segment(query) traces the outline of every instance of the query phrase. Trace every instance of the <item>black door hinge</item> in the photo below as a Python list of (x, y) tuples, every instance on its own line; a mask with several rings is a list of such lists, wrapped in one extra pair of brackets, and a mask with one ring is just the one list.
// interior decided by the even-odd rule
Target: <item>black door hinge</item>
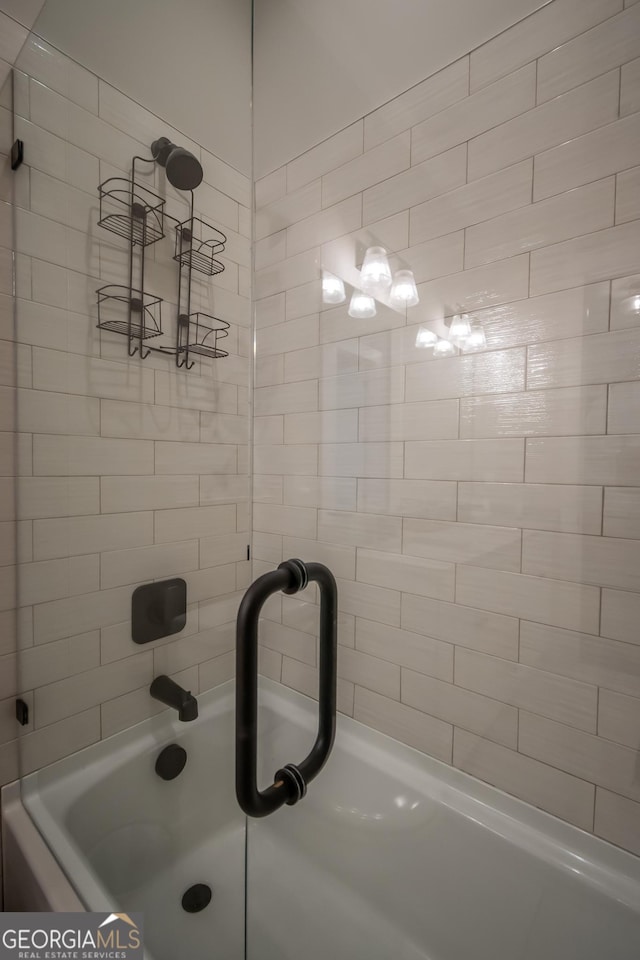
[(28, 725), (29, 721), (29, 706), (25, 701), (20, 698), (16, 700), (16, 720), (23, 726)]
[(23, 163), (24, 157), (24, 143), (21, 139), (16, 139), (11, 148), (11, 168), (14, 172)]
[(247, 551), (246, 556), (247, 561), (249, 561), (251, 559), (250, 552), (250, 546), (248, 543), (247, 547)]

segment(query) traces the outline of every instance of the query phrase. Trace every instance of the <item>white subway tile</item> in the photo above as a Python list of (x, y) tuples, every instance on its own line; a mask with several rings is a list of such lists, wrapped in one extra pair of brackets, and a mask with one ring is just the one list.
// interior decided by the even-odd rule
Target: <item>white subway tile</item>
[(621, 93), (620, 112), (622, 116), (637, 112), (640, 108), (640, 57), (624, 65), (621, 72)]
[(534, 63), (530, 63), (506, 77), (467, 97), (414, 127), (412, 131), (412, 164), (416, 164), (477, 136), (521, 114), (535, 106), (536, 69)]
[(416, 283), (425, 282), (461, 271), (464, 266), (464, 232), (461, 230), (456, 233), (451, 233), (443, 237), (432, 239), (399, 252), (398, 257), (403, 267), (412, 269)]
[(259, 179), (255, 182), (255, 200), (256, 208), (262, 208), (280, 199), (285, 195), (287, 187), (287, 172), (286, 165), (284, 165), (266, 176)]
[(518, 621), (513, 618), (463, 606), (407, 594), (402, 596), (402, 611), (401, 624), (404, 629), (450, 643), (477, 650), (505, 658), (518, 659)]
[(74, 597), (69, 597), (38, 605), (34, 610), (34, 638), (36, 644), (44, 643), (87, 632), (130, 618), (131, 610), (131, 588), (127, 587), (110, 590), (106, 590)]
[(87, 437), (35, 435), (33, 439), (34, 474), (46, 476), (92, 476), (108, 474), (136, 475), (153, 473), (153, 443), (127, 439), (121, 440)]
[(598, 710), (598, 735), (602, 737), (633, 748), (637, 748), (637, 731), (640, 725), (640, 699), (616, 693), (610, 690), (601, 689), (599, 693)]
[(286, 228), (255, 242), (254, 247), (254, 269), (259, 270), (281, 261), (286, 258)]
[(379, 622), (396, 627), (400, 627), (400, 615), (401, 595), (398, 591), (349, 580), (338, 580), (338, 598), (340, 611), (359, 617), (368, 617)]
[(456, 482), (420, 480), (398, 480), (358, 479), (358, 511), (364, 513), (401, 516), (430, 519), (453, 520), (456, 516)]
[(360, 195), (356, 195), (330, 206), (325, 204), (326, 209), (288, 227), (286, 233), (287, 256), (291, 257), (301, 252), (334, 239), (357, 229), (362, 225), (362, 204)]
[(421, 559), (417, 556), (400, 555), (359, 548), (357, 554), (357, 570), (356, 577), (358, 581), (442, 600), (453, 600), (454, 590), (454, 564), (428, 559)]
[(472, 394), (510, 392), (523, 389), (525, 372), (525, 352), (521, 349), (464, 355), (408, 366), (406, 373), (406, 399), (410, 401), (455, 398)]
[(357, 409), (345, 410), (341, 409), (336, 411), (330, 410), (306, 413), (289, 413), (284, 416), (284, 444), (321, 443), (342, 443), (355, 442), (358, 437), (358, 413)]
[(235, 532), (236, 526), (235, 508), (231, 505), (215, 506), (189, 507), (158, 511), (155, 515), (155, 543), (164, 543), (206, 536), (218, 535)]
[(517, 711), (514, 707), (463, 688), (405, 669), (402, 673), (402, 702), (459, 727), (515, 749), (517, 745)]
[(611, 284), (611, 329), (632, 328), (637, 327), (640, 322), (640, 311), (637, 305), (636, 299), (640, 294), (640, 275), (634, 275), (629, 277), (613, 280)]
[(637, 465), (640, 454), (640, 438), (626, 437), (609, 437), (538, 438), (527, 440), (526, 469), (526, 481), (534, 483), (562, 483), (636, 486), (638, 477)]
[(446, 762), (451, 762), (453, 729), (451, 725), (405, 705), (394, 701), (358, 686), (355, 693), (354, 718), (393, 738)]
[(314, 539), (316, 535), (316, 509), (288, 506), (281, 506), (273, 504), (255, 504), (253, 513), (254, 519), (254, 528), (262, 532), (282, 534), (286, 536), (297, 536)]
[(633, 696), (640, 696), (640, 648), (636, 645), (523, 621), (521, 625), (520, 646), (520, 658), (521, 662), (552, 673), (568, 677)]
[(98, 513), (100, 509), (100, 480), (96, 477), (80, 477), (76, 478), (58, 477), (21, 477), (19, 486), (18, 515), (20, 519), (35, 519), (93, 514)]
[(602, 521), (602, 491), (597, 487), (568, 485), (519, 483), (514, 484), (494, 483), (463, 483), (458, 484), (458, 520), (470, 523), (484, 523), (574, 533), (599, 534)]
[(442, 401), (422, 402), (360, 408), (358, 430), (360, 442), (440, 439), (452, 439), (458, 436), (458, 403), (454, 400), (440, 400)]
[(471, 54), (471, 89), (475, 90), (500, 77), (508, 74), (524, 64), (537, 59), (549, 51), (616, 13), (622, 8), (622, 0), (555, 0), (485, 43)]
[(622, 847), (640, 856), (640, 804), (616, 794), (597, 787), (594, 826), (594, 833), (608, 841)]
[(464, 440), (407, 442), (405, 446), (405, 478), (416, 479), (471, 481), (518, 482), (523, 479), (524, 465), (524, 446), (522, 440), (509, 438), (496, 440)]
[(20, 738), (20, 772), (24, 775), (31, 773), (47, 765), (97, 742), (100, 738), (100, 710), (94, 708), (34, 731)]
[(212, 688), (231, 679), (235, 676), (235, 653), (227, 653), (222, 656), (212, 659), (200, 664), (198, 669), (199, 673), (199, 687), (202, 692)]
[(125, 550), (119, 550), (103, 553), (100, 559), (100, 584), (102, 588), (118, 587), (130, 583), (183, 575), (187, 571), (197, 569), (199, 564), (198, 553), (198, 542), (194, 540), (173, 544), (161, 544)]
[[(607, 393), (605, 385), (588, 387), (569, 387), (565, 389), (532, 391), (501, 396), (473, 397), (460, 400), (460, 438), (471, 438), (523, 436), (554, 436), (584, 434), (603, 434), (606, 429)], [(535, 380), (529, 381), (531, 386), (537, 386)], [(572, 343), (572, 341), (559, 341), (559, 343)]]
[(640, 245), (640, 223), (634, 221), (534, 251), (531, 255), (531, 292), (535, 295), (610, 278), (625, 276), (638, 270), (639, 261), (637, 252)]
[(612, 175), (637, 164), (640, 145), (640, 117), (632, 116), (614, 122), (555, 147), (537, 156), (535, 160), (534, 197), (536, 201)]
[(469, 179), (476, 179), (528, 157), (538, 154), (568, 140), (579, 136), (616, 119), (618, 114), (619, 71), (613, 71), (609, 73), (528, 111), (480, 135), (469, 143)]
[(312, 379), (357, 372), (358, 368), (358, 339), (339, 341), (335, 343), (326, 343), (320, 346), (313, 346), (288, 352), (284, 355), (284, 382)]
[[(270, 266), (254, 272), (254, 297), (259, 298), (269, 297), (281, 291), (287, 291), (294, 286), (301, 286), (312, 281), (318, 281), (320, 269), (318, 250), (311, 249)], [(308, 308), (305, 312), (309, 312)]]
[(319, 381), (319, 406), (321, 410), (337, 409), (378, 405), (381, 400), (390, 403), (400, 403), (404, 398), (404, 369), (397, 367), (369, 371), (326, 378)]
[(319, 322), (316, 314), (282, 323), (268, 326), (257, 331), (256, 338), (256, 351), (263, 356), (268, 356), (311, 346), (319, 342)]
[(523, 571), (535, 575), (612, 587), (640, 592), (640, 544), (637, 540), (533, 531), (525, 531), (523, 537)]
[[(612, 434), (631, 434), (637, 431), (636, 405), (640, 394), (640, 382), (612, 384), (609, 389), (608, 432)], [(631, 450), (633, 448), (633, 441), (626, 437)]]
[(528, 347), (527, 386), (531, 388), (567, 387), (587, 383), (608, 383), (633, 379), (638, 376), (638, 358), (640, 351), (640, 330), (624, 330), (617, 332), (605, 333), (587, 337), (564, 340)]
[(100, 636), (98, 632), (94, 632), (22, 650), (20, 654), (21, 660), (21, 687), (26, 690), (35, 688), (98, 666), (100, 659)]
[(522, 299), (528, 295), (529, 285), (529, 254), (523, 254), (516, 257), (463, 271), (464, 272), (420, 284), (418, 288), (421, 304), (421, 312), (425, 321), (441, 321), (443, 315), (450, 316), (462, 310), (473, 311), (500, 304)]
[(398, 665), (370, 655), (361, 651), (341, 646), (338, 651), (338, 660), (337, 665), (338, 675), (345, 680), (394, 700), (400, 701), (400, 669)]
[(591, 830), (593, 823), (594, 797), (594, 786), (559, 770), (462, 730), (455, 729), (453, 764), (468, 773), (586, 830)]
[(150, 683), (153, 677), (152, 652), (143, 652), (125, 659), (87, 671), (77, 676), (64, 679), (40, 688), (35, 693), (35, 714), (37, 727), (42, 727), (78, 713), (120, 695)]
[[(155, 378), (155, 399), (156, 405), (231, 414), (237, 413), (237, 391), (233, 384), (212, 380), (211, 376), (205, 377), (190, 376), (186, 377), (178, 372), (156, 371)], [(237, 377), (239, 382), (246, 382), (244, 371), (241, 377)]]
[(50, 393), (43, 390), (33, 390), (23, 389), (17, 391), (17, 429), (25, 433), (84, 435), (98, 435), (100, 431), (100, 402), (97, 398), (69, 395), (61, 393)]
[(521, 531), (514, 528), (429, 520), (405, 519), (403, 523), (403, 552), (410, 555), (432, 558), (453, 563), (469, 563), (503, 570), (520, 571)]
[(356, 559), (356, 551), (354, 547), (331, 543), (285, 536), (283, 540), (283, 555), (287, 557), (299, 557), (306, 561), (321, 562), (330, 568), (336, 577), (344, 579), (355, 579)]
[(200, 428), (199, 411), (148, 404), (106, 400), (101, 403), (101, 430), (104, 437), (134, 437), (150, 440), (173, 440), (198, 441)]
[(284, 503), (288, 505), (321, 508), (332, 510), (356, 511), (356, 485), (357, 481), (353, 478), (331, 477), (310, 477), (288, 476), (284, 478)]
[(469, 58), (464, 57), (412, 87), (366, 116), (364, 122), (364, 136), (365, 148), (369, 149), (379, 143), (411, 127), (448, 107), (467, 96), (469, 79)]
[[(120, 513), (129, 511), (152, 510), (181, 506), (193, 506), (199, 503), (199, 482), (197, 476), (135, 477), (128, 478), (103, 476), (100, 480), (100, 502), (102, 513)], [(91, 480), (79, 480), (75, 483), (89, 483)], [(65, 516), (66, 511), (53, 516)], [(87, 510), (81, 512), (99, 512), (95, 509), (91, 511)]]
[(318, 514), (318, 539), (331, 543), (382, 549), (399, 553), (401, 549), (402, 525), (400, 518), (379, 516), (341, 511), (320, 510)]
[(316, 380), (293, 383), (259, 388), (255, 390), (255, 411), (258, 416), (312, 411), (318, 409), (318, 386)]
[(456, 599), (458, 603), (547, 624), (596, 634), (599, 627), (600, 594), (598, 588), (584, 584), (564, 582), (533, 576), (469, 566), (460, 566), (457, 571), (456, 590)]
[(640, 166), (618, 175), (616, 183), (616, 223), (627, 222), (631, 220), (640, 219)]
[[(173, 474), (187, 475), (198, 474), (237, 474), (237, 449), (235, 445), (218, 443), (174, 442), (161, 442), (155, 442), (155, 472), (160, 475)], [(146, 472), (153, 473), (153, 468)], [(112, 472), (106, 469), (105, 473)]]
[[(312, 698), (317, 699), (319, 682), (318, 677), (318, 672), (315, 668), (294, 659), (282, 657), (282, 673), (281, 677), (282, 683)], [(353, 684), (338, 677), (337, 688), (337, 705), (338, 711), (349, 716), (353, 716), (353, 709), (354, 689)]]
[[(213, 536), (205, 536), (200, 539), (200, 566), (204, 568), (229, 564), (229, 573), (234, 562), (246, 561), (247, 552), (247, 536), (245, 532), (231, 533)], [(217, 571), (216, 578), (222, 576), (222, 571)], [(229, 590), (217, 590), (216, 593), (229, 592)], [(208, 596), (214, 596), (213, 591)]]
[(460, 145), (434, 158), (428, 160), (394, 176), (366, 190), (363, 195), (363, 222), (368, 224), (379, 220), (423, 202), (462, 185), (466, 180), (466, 162), (467, 150), (466, 145)]
[(285, 656), (316, 666), (316, 640), (313, 636), (287, 626), (264, 619), (261, 623), (260, 636), (263, 645)]
[(628, 748), (550, 720), (522, 711), (520, 715), (519, 738), (519, 751), (589, 781), (636, 800), (640, 798), (640, 787), (636, 773), (637, 750)]
[(615, 187), (614, 178), (609, 178), (530, 205), (469, 228), (466, 232), (465, 247), (465, 262), (468, 267), (504, 258), (612, 226), (614, 217)]
[(33, 534), (35, 558), (43, 560), (52, 558), (78, 555), (145, 545), (153, 543), (153, 514), (149, 512), (73, 517), (35, 520)]
[(275, 355), (277, 356), (259, 357), (255, 357), (254, 370), (255, 385), (257, 388), (271, 386), (283, 383), (284, 379), (284, 359), (283, 355)]
[(355, 443), (321, 444), (318, 449), (318, 472), (320, 476), (338, 476), (371, 478), (402, 477), (404, 464), (404, 448), (401, 442), (385, 443)]
[(256, 210), (255, 221), (255, 235), (258, 240), (316, 213), (321, 209), (321, 180), (317, 179), (288, 194), (266, 206), (259, 205)]
[(292, 192), (323, 175), (331, 171), (362, 153), (363, 147), (363, 121), (359, 120), (309, 150), (286, 165), (286, 181), (288, 190)]
[[(411, 134), (408, 129), (399, 135), (372, 148), (349, 162), (326, 173), (322, 180), (322, 190), (323, 206), (327, 207), (390, 178), (406, 170), (410, 165)], [(348, 229), (353, 230), (362, 224), (358, 224)]]
[(366, 619), (357, 618), (355, 630), (355, 642), (356, 648), (379, 658), (388, 660), (399, 665), (439, 679), (449, 681), (453, 680), (453, 648), (451, 644)]
[(529, 204), (531, 200), (531, 188), (533, 176), (533, 161), (528, 159), (487, 177), (463, 186), (412, 208), (410, 212), (410, 237), (413, 245), (472, 225)]
[(611, 487), (604, 490), (604, 512), (603, 533), (605, 537), (619, 537), (640, 539), (640, 490), (633, 488), (621, 488)]
[(558, 46), (538, 61), (537, 88), (538, 102), (548, 100), (592, 79), (634, 58), (638, 54), (637, 39), (640, 32), (640, 8), (633, 7)]
[(19, 564), (18, 570), (18, 605), (23, 606), (44, 603), (68, 596), (72, 596), (89, 593), (99, 588), (99, 558), (95, 555), (79, 558), (61, 559)]
[(284, 416), (272, 416), (270, 417), (256, 417), (254, 425), (254, 441), (257, 443), (284, 443)]
[(378, 331), (387, 331), (395, 327), (403, 327), (405, 322), (405, 311), (396, 311), (379, 302), (376, 307), (376, 316), (372, 318), (352, 318), (348, 316), (348, 304), (322, 312), (320, 319), (320, 337), (321, 343), (327, 343), (359, 337)]
[(267, 475), (271, 474), (304, 475), (310, 475), (315, 476), (318, 472), (318, 449), (315, 444), (300, 444), (260, 445), (254, 445), (254, 468), (257, 473)]
[(456, 684), (521, 709), (525, 709), (572, 726), (595, 733), (597, 714), (597, 687), (525, 665), (482, 655), (472, 651), (459, 649), (455, 653), (455, 680)]

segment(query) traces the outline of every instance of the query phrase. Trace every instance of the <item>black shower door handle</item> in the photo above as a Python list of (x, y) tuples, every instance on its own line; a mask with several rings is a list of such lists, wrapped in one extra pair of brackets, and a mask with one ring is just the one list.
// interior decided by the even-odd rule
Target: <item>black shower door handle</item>
[[(336, 717), (337, 593), (335, 578), (327, 567), (319, 563), (307, 563), (293, 559), (280, 564), (277, 570), (262, 575), (251, 584), (241, 602), (237, 616), (236, 653), (236, 793), (238, 801), (245, 814), (257, 818), (266, 816), (285, 804), (293, 805), (305, 795), (307, 785), (322, 769), (331, 751), (335, 737)], [(289, 763), (275, 773), (273, 783), (261, 792), (257, 786), (258, 646), (258, 620), (265, 601), (279, 591), (293, 595), (311, 582), (317, 582), (321, 592), (320, 615), (319, 712), (317, 738), (308, 756), (300, 764)]]

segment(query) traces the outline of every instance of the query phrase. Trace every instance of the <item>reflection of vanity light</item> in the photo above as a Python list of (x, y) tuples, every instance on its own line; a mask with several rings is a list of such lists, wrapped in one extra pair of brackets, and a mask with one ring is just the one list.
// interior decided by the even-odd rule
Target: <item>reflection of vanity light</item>
[(350, 303), (348, 310), (348, 314), (353, 318), (360, 318), (367, 319), (376, 316), (376, 308), (374, 299), (360, 291), (354, 291)]
[(484, 349), (486, 346), (486, 338), (484, 330), (480, 323), (475, 322), (471, 326), (471, 330), (464, 343), (463, 349), (468, 350), (473, 350)]
[(466, 340), (471, 332), (471, 326), (469, 316), (466, 314), (457, 314), (452, 319), (450, 327), (450, 335), (452, 339), (459, 342)]
[(455, 354), (455, 346), (449, 341), (440, 338), (433, 348), (433, 353), (434, 357), (448, 357)]
[(389, 297), (390, 304), (396, 308), (412, 307), (419, 303), (419, 298), (415, 281), (414, 276), (411, 270), (398, 270), (394, 275), (391, 289)]
[(640, 295), (636, 295), (631, 298), (633, 312), (640, 315)]
[(331, 304), (342, 304), (346, 299), (346, 294), (343, 281), (338, 277), (328, 272), (324, 272), (322, 280), (322, 299), (324, 303)]
[(428, 348), (433, 346), (437, 343), (438, 339), (437, 335), (432, 331), (422, 325), (417, 332), (415, 343), (415, 347), (420, 348)]
[(373, 246), (367, 249), (361, 271), (361, 284), (362, 290), (368, 293), (374, 293), (379, 290), (386, 290), (391, 286), (392, 276), (385, 248)]

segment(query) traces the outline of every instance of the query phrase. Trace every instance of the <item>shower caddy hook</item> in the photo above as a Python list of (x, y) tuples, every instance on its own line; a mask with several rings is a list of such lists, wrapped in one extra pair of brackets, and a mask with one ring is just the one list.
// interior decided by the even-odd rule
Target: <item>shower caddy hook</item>
[[(152, 157), (133, 156), (131, 178), (113, 177), (99, 185), (100, 213), (98, 225), (126, 239), (129, 243), (128, 286), (109, 284), (97, 289), (98, 328), (126, 336), (129, 356), (139, 355), (144, 360), (152, 351), (175, 357), (176, 367), (191, 369), (195, 362), (190, 355), (218, 358), (229, 355), (218, 343), (228, 335), (229, 323), (200, 311), (191, 312), (192, 270), (210, 277), (224, 271), (224, 264), (216, 257), (224, 250), (227, 238), (223, 233), (194, 215), (194, 191), (203, 179), (202, 167), (194, 155), (163, 137), (153, 142), (151, 149)], [(163, 239), (166, 220), (174, 222), (175, 248), (173, 258), (178, 264), (177, 317), (175, 347), (145, 345), (146, 341), (162, 336), (161, 309), (162, 299), (145, 291), (145, 248)], [(158, 164), (165, 167), (168, 180), (176, 189), (190, 192), (189, 218), (182, 222), (166, 213), (164, 199), (136, 181), (136, 164)]]
[[(308, 784), (323, 768), (333, 747), (336, 729), (337, 593), (336, 581), (328, 568), (321, 563), (306, 563), (297, 559), (291, 559), (280, 564), (277, 569), (260, 576), (247, 590), (240, 605), (237, 617), (236, 650), (236, 796), (244, 813), (255, 818), (267, 816), (285, 804), (292, 806), (305, 796)], [(274, 783), (261, 792), (257, 786), (258, 646), (258, 620), (265, 601), (278, 590), (290, 595), (305, 589), (309, 582), (318, 582), (321, 594), (320, 617), (319, 707), (317, 735), (314, 745), (306, 758), (299, 764), (287, 763), (274, 774)]]

